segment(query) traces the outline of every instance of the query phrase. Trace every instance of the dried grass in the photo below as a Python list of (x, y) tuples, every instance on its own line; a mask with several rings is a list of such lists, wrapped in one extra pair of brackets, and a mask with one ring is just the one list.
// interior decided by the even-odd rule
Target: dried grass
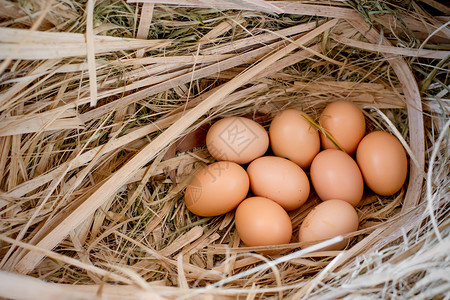
[[(448, 8), (433, 0), (405, 5), (401, 2), (368, 1), (358, 5), (356, 1), (181, 1), (72, 1), (0, 1), (0, 169), (3, 175), (0, 180), (0, 297), (20, 299), (97, 299), (248, 298), (323, 299), (346, 298), (442, 298), (450, 292), (449, 183), (449, 49)], [(311, 247), (300, 250), (295, 230), (291, 244), (268, 247), (243, 247), (235, 230), (232, 213), (215, 218), (200, 218), (187, 211), (183, 203), (183, 191), (195, 172), (213, 160), (204, 147), (204, 128), (222, 116), (246, 115), (267, 126), (271, 118), (283, 108), (296, 107), (309, 112), (314, 119), (329, 101), (347, 98), (363, 108), (370, 128), (391, 131), (402, 141), (410, 156), (409, 182), (403, 191), (392, 197), (380, 197), (367, 192), (358, 209), (361, 225), (345, 251), (319, 251)], [(295, 229), (318, 200), (314, 193), (305, 205), (290, 215)], [(270, 257), (252, 251), (275, 249), (281, 254)]]

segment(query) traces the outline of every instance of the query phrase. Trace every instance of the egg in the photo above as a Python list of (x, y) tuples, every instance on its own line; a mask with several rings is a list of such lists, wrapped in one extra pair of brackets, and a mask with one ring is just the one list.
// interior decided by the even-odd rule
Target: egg
[(286, 211), (277, 203), (269, 199), (262, 197), (250, 197), (241, 202), (236, 210), (235, 217), (235, 225), (239, 236), (246, 246), (262, 246), (284, 244), (289, 243), (292, 233), (292, 223)]
[(291, 161), (284, 158), (272, 156), (264, 156), (255, 160), (248, 166), (247, 171), (250, 181), (250, 188), (255, 195), (268, 198), (276, 202), (286, 210), (294, 210), (304, 204), (308, 197), (310, 192), (310, 186), (308, 178), (304, 171), (296, 164)]
[[(299, 232), (299, 241), (302, 243), (307, 243), (309, 247), (312, 242), (317, 242), (335, 237), (339, 235), (344, 235), (356, 231), (358, 228), (359, 222), (357, 213), (353, 206), (345, 201), (333, 199), (321, 203), (315, 207), (313, 209), (306, 217), (301, 224)], [(341, 250), (347, 245), (348, 241), (344, 240), (344, 241), (322, 249), (320, 250)]]
[(258, 123), (250, 119), (242, 117), (228, 117), (215, 122), (208, 131), (206, 137), (206, 145), (209, 152), (216, 160), (223, 161), (231, 161), (240, 164), (246, 164), (255, 159), (263, 155), (267, 150), (269, 146), (269, 136), (265, 129)]
[(332, 199), (338, 199), (346, 201), (355, 207), (359, 203), (362, 198), (364, 187), (363, 177), (357, 164), (349, 155), (342, 151), (334, 149), (328, 149), (319, 153), (314, 159), (311, 165), (310, 174), (312, 184), (319, 198), (324, 201)]
[(233, 162), (223, 161), (208, 165), (196, 174), (186, 189), (184, 198), (187, 208), (196, 215), (208, 217), (224, 214), (234, 209), (240, 202), (246, 198), (249, 188), (249, 179), (245, 170), (239, 165)]
[[(320, 125), (334, 138), (338, 145), (350, 155), (354, 153), (358, 145), (365, 133), (366, 128), (365, 119), (363, 113), (356, 105), (349, 101), (336, 101), (327, 105), (320, 116), (319, 121)], [(338, 149), (331, 140), (322, 133), (320, 135), (322, 147), (325, 149)]]
[(399, 191), (405, 182), (407, 175), (407, 159), (405, 151), (402, 145), (398, 139), (389, 133), (380, 131), (374, 131), (363, 138), (358, 147), (356, 154), (356, 159), (360, 168), (366, 184), (371, 190), (380, 195), (387, 196), (392, 195)]
[(307, 169), (315, 156), (320, 150), (320, 139), (318, 131), (305, 118), (306, 114), (301, 111), (293, 109), (288, 109), (283, 111), (274, 118), (271, 123), (269, 129), (270, 144), (274, 154), (278, 156), (287, 158), (299, 165), (302, 169)]

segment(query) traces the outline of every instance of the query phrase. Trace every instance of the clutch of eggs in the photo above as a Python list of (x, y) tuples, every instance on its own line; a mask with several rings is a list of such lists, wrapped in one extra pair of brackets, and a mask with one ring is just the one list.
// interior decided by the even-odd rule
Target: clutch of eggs
[[(320, 132), (310, 122), (311, 118), (304, 112), (294, 109), (284, 110), (274, 117), (267, 132), (261, 125), (250, 119), (242, 117), (232, 117), (221, 119), (212, 125), (206, 136), (206, 145), (209, 152), (218, 162), (207, 166), (195, 175), (186, 189), (185, 200), (186, 207), (194, 214), (207, 217), (216, 216), (235, 210), (235, 227), (242, 241), (248, 246), (264, 246), (290, 243), (293, 226), (287, 213), (301, 207), (309, 198), (311, 185), (322, 202), (311, 210), (300, 226), (298, 239), (303, 247), (340, 235), (345, 235), (357, 230), (359, 221), (355, 208), (362, 199), (365, 185), (375, 193), (385, 196), (393, 195), (403, 187), (407, 174), (407, 158), (403, 147), (396, 137), (386, 132), (375, 131), (366, 135), (366, 125), (363, 113), (356, 105), (348, 101), (335, 101), (326, 106), (319, 118)], [(341, 250), (347, 245), (347, 240), (322, 250)], [(263, 156), (268, 152), (269, 144), (274, 156)], [(309, 169), (311, 184), (307, 175)]]

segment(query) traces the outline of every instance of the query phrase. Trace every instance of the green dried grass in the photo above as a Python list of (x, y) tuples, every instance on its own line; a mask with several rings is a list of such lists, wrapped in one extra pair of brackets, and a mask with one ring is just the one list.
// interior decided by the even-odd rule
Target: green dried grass
[[(205, 8), (182, 8), (166, 4), (154, 6), (151, 24), (139, 20), (142, 5), (120, 1), (97, 1), (93, 12), (94, 34), (133, 39), (139, 30), (150, 39), (172, 39), (162, 49), (136, 48), (95, 55), (98, 104), (91, 109), (89, 70), (94, 66), (86, 64), (86, 56), (40, 60), (12, 60), (6, 63), (1, 78), (0, 170), (4, 170), (0, 183), (1, 245), (1, 295), (14, 298), (57, 298), (95, 297), (99, 293), (113, 299), (146, 297), (165, 298), (200, 295), (221, 298), (276, 296), (295, 299), (303, 297), (331, 298), (353, 296), (430, 298), (448, 293), (448, 195), (448, 61), (423, 57), (425, 52), (408, 51), (420, 47), (442, 57), (448, 49), (441, 41), (449, 38), (445, 30), (433, 32), (440, 25), (417, 5), (411, 7), (393, 6), (385, 2), (368, 1), (364, 8), (376, 29), (381, 29), (396, 47), (385, 46), (382, 50), (392, 52), (407, 48), (405, 60), (413, 70), (421, 92), (425, 130), (421, 144), (410, 134), (418, 113), (413, 107), (407, 111), (402, 79), (393, 70), (385, 56), (370, 49), (362, 50), (341, 43), (357, 41), (378, 45), (357, 32), (351, 22), (360, 16), (339, 2), (322, 8), (324, 15), (348, 16), (350, 22), (341, 21), (328, 32), (313, 34), (309, 42), (296, 50), (292, 43), (299, 35), (286, 37), (284, 32), (304, 22), (306, 33), (325, 22), (323, 18), (285, 14), (277, 16), (250, 10), (220, 10)], [(393, 197), (379, 197), (369, 194), (358, 207), (361, 223), (347, 251), (310, 253), (229, 283), (219, 288), (202, 288), (266, 262), (267, 258), (250, 253), (256, 249), (241, 246), (233, 225), (233, 214), (212, 218), (200, 218), (188, 212), (183, 204), (183, 191), (195, 171), (213, 160), (204, 147), (185, 150), (175, 155), (164, 155), (177, 138), (221, 117), (236, 115), (264, 116), (267, 121), (283, 108), (294, 107), (306, 110), (314, 120), (331, 99), (349, 99), (365, 109), (370, 129), (397, 130), (400, 138), (410, 145), (418, 166), (414, 178), (428, 178), (423, 187), (410, 182), (408, 189)], [(28, 29), (34, 24), (37, 31), (85, 33), (86, 6), (77, 2), (54, 1), (46, 14), (38, 14), (46, 7), (39, 1), (13, 3), (5, 0), (0, 3), (1, 26)], [(290, 214), (295, 229), (318, 200), (313, 194), (307, 205)], [(284, 255), (298, 249), (294, 231), (293, 244), (271, 247), (280, 249)], [(397, 27), (384, 26), (391, 16), (402, 21)], [(83, 202), (86, 213), (68, 218)], [(179, 57), (172, 64), (148, 58)], [(425, 148), (426, 169), (421, 166), (420, 146)], [(284, 57), (280, 49), (287, 46), (296, 51)], [(17, 269), (39, 279), (14, 275)], [(129, 178), (117, 176), (128, 166)], [(321, 3), (317, 1), (306, 8), (312, 11)], [(269, 55), (277, 55), (282, 59), (270, 61)], [(40, 264), (37, 252), (47, 257)], [(427, 26), (417, 27), (418, 20), (426, 22)], [(194, 61), (183, 61), (185, 56), (194, 57)], [(379, 5), (391, 11), (376, 11)], [(265, 34), (264, 46), (258, 41)], [(434, 212), (434, 219), (429, 217), (430, 209)], [(433, 149), (434, 161), (429, 162)], [(363, 34), (375, 34), (362, 29)], [(42, 243), (44, 236), (50, 243)], [(221, 56), (206, 57), (213, 53)]]

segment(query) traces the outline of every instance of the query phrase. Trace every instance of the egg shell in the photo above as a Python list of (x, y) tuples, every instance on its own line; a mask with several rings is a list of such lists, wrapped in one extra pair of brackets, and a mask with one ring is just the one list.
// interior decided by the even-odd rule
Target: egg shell
[(261, 246), (285, 244), (289, 243), (292, 235), (292, 223), (286, 211), (277, 203), (269, 199), (262, 197), (250, 197), (241, 202), (236, 210), (235, 219), (235, 225), (239, 236), (246, 246)]
[(291, 109), (286, 109), (279, 114), (272, 120), (269, 129), (270, 142), (274, 155), (287, 158), (299, 165), (302, 169), (307, 169), (315, 156), (320, 150), (320, 139), (318, 131), (305, 118), (306, 114), (299, 110)]
[[(363, 113), (356, 105), (349, 101), (338, 101), (328, 104), (323, 111), (319, 119), (320, 125), (335, 139), (339, 146), (343, 148), (348, 154), (352, 155), (356, 150), (359, 143), (365, 134), (366, 126), (365, 119)], [(325, 149), (338, 149), (333, 142), (322, 133), (320, 135), (322, 147)]]
[(332, 199), (340, 199), (349, 202), (351, 205), (356, 206), (362, 198), (364, 187), (363, 177), (357, 164), (349, 155), (342, 151), (333, 149), (328, 149), (321, 152), (316, 156), (311, 165), (310, 174), (312, 184), (319, 198), (324, 201)]
[(227, 117), (214, 123), (208, 131), (206, 138), (206, 145), (209, 152), (214, 158), (220, 161), (231, 161), (240, 164), (245, 164), (263, 155), (267, 150), (269, 146), (269, 139), (268, 134), (262, 126), (256, 122), (250, 119), (242, 117)]
[[(315, 207), (313, 209), (305, 218), (300, 226), (299, 235), (299, 241), (302, 243), (308, 243), (307, 247), (312, 243), (317, 242), (335, 237), (339, 235), (344, 235), (356, 231), (358, 228), (359, 222), (357, 213), (353, 206), (345, 201), (332, 199), (321, 203)], [(341, 250), (347, 245), (348, 241), (344, 239), (344, 241), (322, 249), (322, 250)]]
[(247, 170), (250, 180), (250, 188), (255, 195), (268, 198), (278, 203), (286, 210), (290, 211), (298, 208), (306, 202), (310, 192), (310, 186), (308, 178), (304, 171), (296, 164), (284, 158), (272, 156), (264, 156), (255, 160), (248, 166)]
[(185, 196), (185, 203), (188, 209), (193, 213), (197, 215), (206, 217), (224, 214), (234, 209), (247, 196), (249, 188), (249, 179), (245, 170), (239, 165), (233, 162), (221, 161), (207, 166), (196, 174), (186, 189)]
[(380, 195), (386, 196), (393, 195), (401, 189), (405, 182), (407, 175), (407, 157), (404, 148), (398, 139), (394, 136), (386, 132), (378, 131), (374, 131), (363, 138), (358, 147), (356, 155), (357, 162), (363, 175), (365, 183), (371, 190)]

